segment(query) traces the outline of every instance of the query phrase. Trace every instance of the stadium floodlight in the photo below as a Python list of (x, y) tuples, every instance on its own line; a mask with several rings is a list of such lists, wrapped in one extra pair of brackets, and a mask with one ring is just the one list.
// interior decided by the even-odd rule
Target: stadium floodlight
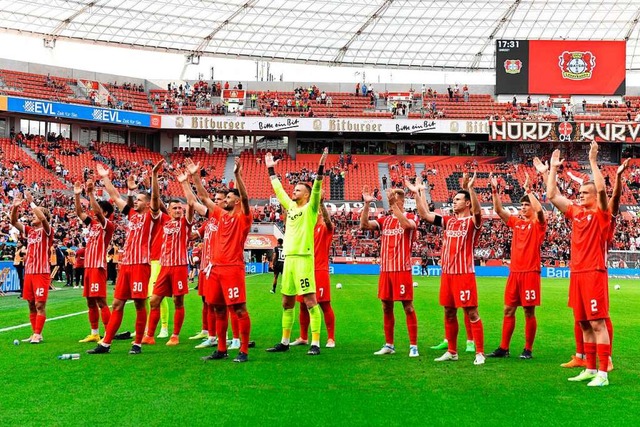
[(199, 65), (200, 61), (200, 55), (194, 54), (190, 54), (186, 56), (186, 62), (192, 65)]

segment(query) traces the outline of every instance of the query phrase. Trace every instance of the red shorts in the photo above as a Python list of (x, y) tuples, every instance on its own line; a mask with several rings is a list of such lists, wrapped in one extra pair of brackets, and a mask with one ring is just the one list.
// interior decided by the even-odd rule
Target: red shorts
[(448, 307), (453, 307), (457, 308), (466, 307), (478, 307), (478, 298), (475, 273), (457, 274), (452, 274), (442, 273), (439, 300), (441, 306)]
[(162, 266), (160, 272), (153, 289), (153, 294), (159, 296), (166, 297), (186, 295), (189, 291), (188, 284), (188, 268), (185, 264), (184, 266)]
[(83, 297), (88, 298), (88, 297), (95, 298), (95, 297), (102, 298), (107, 298), (107, 272), (105, 268), (88, 268), (85, 269), (83, 285)]
[(608, 278), (608, 273), (605, 271), (589, 271), (591, 272), (572, 273), (570, 277), (570, 295), (569, 299), (574, 313), (574, 317), (576, 321), (586, 321), (591, 320), (604, 319), (609, 317)]
[(217, 266), (212, 268), (209, 276), (208, 289), (208, 294), (206, 302), (213, 305), (225, 305), (229, 306), (246, 302), (245, 270), (244, 266)]
[(207, 280), (205, 272), (201, 269), (199, 272), (198, 279), (198, 295), (202, 297), (206, 297), (206, 282)]
[(121, 265), (117, 278), (114, 296), (115, 299), (123, 300), (136, 299), (146, 299), (148, 296), (148, 288), (151, 272), (151, 268), (149, 264), (136, 264), (134, 265)]
[(505, 306), (516, 307), (520, 306), (524, 307), (535, 306), (539, 306), (541, 301), (540, 292), (540, 272), (511, 272), (508, 277), (505, 290), (504, 301)]
[[(318, 303), (323, 302), (331, 302), (331, 286), (329, 274), (329, 270), (315, 270), (316, 292), (316, 299)], [(304, 302), (303, 295), (298, 295), (295, 299), (299, 302)]]
[(48, 297), (48, 292), (51, 281), (50, 275), (45, 273), (46, 274), (25, 274), (24, 277), (23, 299), (29, 301), (42, 302), (46, 302)]
[(396, 272), (381, 272), (379, 277), (378, 290), (378, 299), (385, 301), (413, 301), (413, 284), (411, 271), (398, 271)]

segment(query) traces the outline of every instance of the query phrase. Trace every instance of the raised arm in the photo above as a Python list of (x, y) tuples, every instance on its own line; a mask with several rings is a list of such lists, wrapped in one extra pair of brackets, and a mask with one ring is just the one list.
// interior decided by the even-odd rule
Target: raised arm
[(326, 227), (329, 232), (333, 232), (334, 228), (334, 224), (333, 224), (331, 219), (330, 214), (324, 203), (322, 199), (321, 198), (320, 207), (320, 211), (322, 215), (323, 221)]
[(589, 158), (590, 165), (594, 182), (596, 189), (597, 195), (598, 205), (601, 210), (608, 210), (608, 200), (606, 192), (606, 188), (604, 179), (603, 175), (598, 166), (597, 162), (598, 148), (598, 144), (593, 140), (590, 145)]
[(507, 223), (511, 215), (504, 209), (499, 196), (498, 191), (498, 183), (496, 177), (492, 174), (490, 174), (490, 180), (492, 197), (493, 205), (494, 210), (502, 220), (503, 222)]
[(467, 174), (463, 174), (463, 182), (465, 182), (465, 175), (467, 175), (466, 179), (468, 179), (466, 188), (469, 193), (471, 201), (471, 213), (473, 217), (474, 226), (479, 227), (482, 221), (481, 206), (478, 200), (477, 195), (475, 191), (473, 186), (475, 182), (476, 178), (476, 171), (473, 175), (470, 179)]
[(24, 227), (22, 223), (18, 219), (18, 213), (19, 209), (23, 202), (21, 195), (19, 195), (14, 197), (12, 204), (10, 219), (12, 226), (19, 230), (22, 235), (24, 234)]
[(319, 207), (321, 199), (322, 189), (322, 183), (324, 176), (324, 167), (328, 153), (328, 149), (329, 148), (325, 147), (322, 154), (320, 159), (316, 177), (314, 183), (310, 199), (310, 203), (312, 208), (317, 211)]
[(547, 179), (547, 197), (551, 203), (563, 213), (564, 213), (568, 210), (571, 203), (568, 199), (560, 194), (557, 185), (557, 170), (563, 163), (565, 159), (560, 159), (560, 150), (555, 150), (552, 155), (550, 163), (549, 172)]
[(107, 221), (102, 212), (102, 209), (98, 203), (95, 197), (94, 191), (95, 187), (93, 180), (88, 180), (86, 183), (86, 192), (89, 198), (90, 206), (96, 217), (96, 220), (104, 227)]
[(158, 173), (162, 168), (165, 161), (166, 160), (162, 159), (154, 165), (152, 171), (151, 188), (152, 186), (150, 208), (154, 217), (158, 217), (157, 216), (160, 210), (160, 193), (158, 179)]
[[(196, 197), (192, 190), (188, 180), (188, 173), (177, 168), (175, 170), (175, 176), (177, 180), (181, 186), (187, 202), (187, 218), (189, 222), (193, 222), (193, 215), (195, 211), (200, 215), (204, 216), (207, 210), (206, 207), (198, 202)], [(189, 212), (191, 209), (191, 216), (189, 216)]]
[(529, 174), (525, 172), (525, 181), (524, 186), (525, 194), (528, 195), (531, 208), (534, 212), (539, 223), (544, 224), (545, 222), (545, 218), (541, 203), (540, 203), (535, 194), (531, 191), (530, 184)]
[(190, 159), (186, 157), (185, 161), (185, 165), (187, 170), (190, 174), (193, 182), (196, 188), (197, 194), (200, 199), (207, 209), (214, 211), (217, 207), (211, 198), (202, 184), (200, 173), (201, 168), (200, 163), (196, 164)]
[(82, 207), (80, 196), (83, 190), (82, 185), (78, 180), (74, 184), (74, 201), (75, 211), (79, 219), (84, 223), (88, 215), (84, 211)]
[(25, 191), (26, 200), (32, 208), (33, 213), (38, 219), (41, 223), (44, 230), (48, 236), (51, 232), (51, 228), (49, 222), (47, 218), (44, 214), (40, 207), (36, 206), (34, 203), (34, 199), (29, 191)]
[(610, 213), (614, 216), (618, 214), (619, 208), (619, 204), (621, 196), (622, 190), (622, 175), (628, 166), (630, 159), (627, 159), (618, 167), (614, 184), (612, 196), (609, 201), (608, 205), (608, 209)]
[(399, 207), (397, 203), (397, 196), (392, 189), (387, 189), (387, 195), (390, 207), (393, 214), (398, 220), (400, 225), (404, 230), (409, 229), (416, 229), (416, 223), (405, 216), (404, 210)]
[(363, 209), (361, 215), (360, 228), (364, 230), (375, 230), (379, 228), (379, 224), (375, 221), (370, 221), (368, 218), (369, 214), (370, 202), (374, 201), (374, 197), (370, 193), (369, 189), (365, 186), (363, 190), (363, 198), (364, 204)]
[(96, 166), (96, 172), (100, 177), (105, 188), (110, 197), (114, 202), (114, 203), (119, 210), (123, 211), (127, 203), (121, 199), (121, 195), (113, 185), (110, 179), (110, 170), (101, 164), (99, 162)]
[(286, 193), (282, 185), (275, 172), (275, 167), (280, 160), (273, 160), (273, 156), (270, 152), (265, 155), (265, 165), (267, 166), (270, 179), (272, 187), (280, 203), (283, 208), (289, 210), (293, 202)]
[(235, 162), (234, 169), (234, 174), (236, 182), (236, 185), (240, 194), (241, 202), (242, 206), (243, 214), (249, 215), (250, 211), (249, 200), (247, 192), (242, 176), (242, 168), (239, 157), (235, 157), (234, 162)]
[(422, 179), (419, 174), (416, 178), (416, 183), (412, 184), (408, 179), (405, 179), (405, 186), (411, 191), (415, 194), (416, 205), (419, 216), (430, 223), (433, 223), (435, 220), (435, 213), (430, 212), (426, 198), (426, 185), (422, 181)]

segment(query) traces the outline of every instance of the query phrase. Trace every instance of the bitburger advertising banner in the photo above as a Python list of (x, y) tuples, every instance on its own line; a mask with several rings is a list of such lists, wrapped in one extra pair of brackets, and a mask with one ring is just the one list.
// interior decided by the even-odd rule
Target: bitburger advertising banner
[(347, 118), (314, 118), (215, 116), (210, 115), (202, 116), (188, 116), (162, 115), (162, 129), (174, 129), (224, 131), (287, 132), (295, 131), (308, 132), (361, 133), (392, 133), (415, 134), (425, 133), (488, 134), (488, 120), (443, 120), (421, 119), (369, 119)]

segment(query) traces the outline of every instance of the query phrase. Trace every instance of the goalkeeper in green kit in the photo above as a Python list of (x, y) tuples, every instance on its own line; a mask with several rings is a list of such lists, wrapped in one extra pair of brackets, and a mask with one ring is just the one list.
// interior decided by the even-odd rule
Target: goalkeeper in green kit
[(324, 166), (329, 148), (325, 148), (320, 160), (317, 174), (312, 188), (303, 182), (295, 185), (291, 198), (286, 193), (275, 172), (275, 166), (279, 160), (274, 160), (271, 153), (266, 154), (265, 161), (275, 193), (283, 208), (287, 210), (286, 227), (284, 241), (284, 252), (285, 258), (281, 291), (283, 295), (282, 336), (281, 342), (265, 351), (269, 352), (284, 352), (289, 350), (291, 332), (294, 322), (294, 309), (297, 295), (302, 295), (309, 312), (312, 340), (307, 355), (320, 355), (320, 333), (322, 317), (316, 298), (316, 294), (314, 259), (314, 229), (317, 221), (319, 208), (321, 200), (322, 182), (324, 173)]

